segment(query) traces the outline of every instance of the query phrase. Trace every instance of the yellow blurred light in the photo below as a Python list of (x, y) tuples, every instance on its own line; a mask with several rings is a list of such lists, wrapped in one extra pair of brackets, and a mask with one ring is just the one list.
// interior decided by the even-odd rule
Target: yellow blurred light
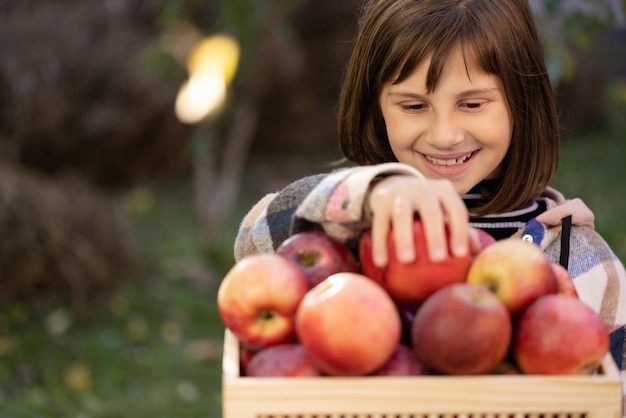
[(180, 88), (175, 104), (175, 111), (179, 120), (185, 123), (194, 123), (199, 122), (208, 116), (222, 105), (226, 97), (226, 86), (222, 74), (218, 72), (196, 73)]
[(194, 47), (189, 56), (187, 64), (189, 73), (192, 76), (203, 73), (212, 73), (216, 71), (221, 72), (226, 86), (232, 81), (236, 72), (238, 64), (240, 52), (240, 48), (237, 40), (230, 36), (221, 34), (208, 37), (201, 41)]
[(190, 78), (180, 89), (175, 105), (175, 111), (178, 118), (185, 123), (198, 123), (220, 108), (223, 104), (226, 98), (227, 87), (234, 77), (238, 65), (240, 50), (238, 42), (228, 35), (218, 34), (204, 39), (196, 44), (188, 57), (187, 64)]

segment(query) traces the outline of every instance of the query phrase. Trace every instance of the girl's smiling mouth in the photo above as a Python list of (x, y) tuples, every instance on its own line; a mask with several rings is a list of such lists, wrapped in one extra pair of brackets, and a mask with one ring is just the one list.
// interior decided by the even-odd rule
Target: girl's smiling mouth
[(422, 154), (426, 161), (433, 165), (445, 167), (449, 167), (453, 166), (460, 165), (470, 160), (479, 151), (473, 151), (468, 153), (454, 156), (444, 157), (436, 157), (425, 154)]

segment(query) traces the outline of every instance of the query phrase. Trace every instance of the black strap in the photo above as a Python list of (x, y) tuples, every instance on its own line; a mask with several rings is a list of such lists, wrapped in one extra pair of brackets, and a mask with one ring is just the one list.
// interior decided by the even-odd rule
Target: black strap
[(570, 250), (570, 235), (572, 224), (572, 214), (562, 218), (561, 244), (560, 264), (565, 268), (568, 269)]

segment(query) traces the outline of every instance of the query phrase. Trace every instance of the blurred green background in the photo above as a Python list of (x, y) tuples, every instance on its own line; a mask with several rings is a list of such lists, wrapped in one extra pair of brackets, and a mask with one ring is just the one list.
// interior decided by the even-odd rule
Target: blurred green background
[[(3, 418), (64, 417), (221, 417), (221, 362), (223, 329), (214, 300), (220, 280), (233, 263), (232, 247), (239, 220), (258, 198), (305, 174), (329, 170), (339, 155), (335, 134), (337, 97), (345, 63), (349, 55), (359, 2), (326, 0), (229, 0), (57, 1), (34, 0), (26, 2), (0, 2), (0, 193), (0, 414)], [(582, 197), (596, 214), (596, 226), (622, 260), (626, 260), (626, 196), (623, 183), (626, 173), (626, 33), (623, 1), (531, 1), (542, 33), (552, 79), (557, 88), (564, 135), (556, 187), (570, 197)], [(238, 69), (220, 108), (195, 122), (180, 122), (175, 111), (177, 96), (189, 78), (187, 59), (198, 41), (218, 33), (231, 35), (241, 46)]]

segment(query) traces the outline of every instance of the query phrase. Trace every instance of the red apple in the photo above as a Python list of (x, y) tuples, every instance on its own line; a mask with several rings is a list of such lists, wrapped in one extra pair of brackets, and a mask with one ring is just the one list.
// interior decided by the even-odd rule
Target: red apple
[(413, 348), (418, 359), (431, 369), (444, 374), (465, 375), (486, 374), (496, 367), (508, 354), (512, 333), (512, 320), (505, 306), (492, 292), (481, 286), (464, 283), (459, 283), (445, 287), (434, 294), (425, 301), (417, 312), (412, 328)]
[(296, 263), (304, 272), (311, 286), (314, 286), (332, 274), (340, 272), (359, 272), (359, 266), (356, 258), (350, 250), (343, 244), (320, 231), (304, 231), (291, 236), (280, 244), (276, 251), (276, 253), (285, 257)]
[[(415, 261), (408, 263), (403, 263), (397, 259), (392, 228), (388, 236), (388, 262), (384, 269), (374, 265), (372, 254), (372, 243), (371, 230), (366, 230), (362, 235), (359, 245), (359, 255), (362, 273), (374, 281), (381, 284), (395, 300), (407, 302), (421, 302), (438, 290), (448, 285), (465, 281), (471, 262), (470, 254), (460, 257), (450, 256), (445, 261), (434, 262), (429, 259), (424, 232), (421, 220), (417, 216), (413, 223), (413, 233), (416, 256)], [(449, 238), (449, 233), (446, 227), (446, 234)]]
[(550, 260), (537, 245), (518, 239), (507, 239), (495, 242), (484, 249), (475, 257), (467, 276), (467, 283), (484, 286), (496, 294), (503, 302), (513, 317), (517, 317), (528, 305), (541, 296), (557, 292), (557, 284)]
[(352, 376), (369, 374), (383, 365), (390, 357), (399, 343), (401, 334), (401, 324), (395, 304), (383, 288), (361, 274), (348, 272), (342, 272), (330, 276), (308, 292), (301, 303), (296, 316), (296, 330), (299, 340), (311, 357), (314, 364), (325, 374), (332, 375)]
[(240, 368), (243, 374), (245, 374), (249, 364), (254, 355), (260, 351), (251, 348), (243, 344), (239, 344), (239, 350)]
[(561, 265), (557, 263), (552, 263), (552, 267), (554, 271), (557, 284), (557, 293), (568, 295), (573, 297), (578, 298), (578, 294), (576, 289), (572, 278), (567, 269)]
[(372, 250), (372, 234), (370, 229), (366, 229), (362, 234), (359, 241), (358, 252), (358, 258), (360, 263), (361, 273), (378, 284), (384, 287), (386, 279), (386, 269), (379, 267), (374, 264)]
[(483, 250), (483, 249), (496, 242), (495, 238), (487, 232), (481, 229), (472, 227), (470, 229), (470, 234), (472, 234), (475, 241), (476, 248), (474, 248), (474, 255)]
[(410, 346), (411, 342), (411, 330), (413, 321), (416, 313), (420, 305), (416, 303), (402, 302), (396, 301), (396, 307), (398, 311), (399, 316), (401, 320), (402, 329), (402, 333), (401, 342)]
[(372, 375), (383, 376), (410, 376), (425, 375), (429, 374), (426, 366), (419, 361), (410, 347), (404, 344), (399, 344), (391, 356), (383, 366), (376, 370)]
[(308, 354), (302, 345), (295, 343), (286, 343), (265, 348), (258, 352), (251, 360), (247, 368), (247, 376), (252, 377), (310, 377), (319, 376), (320, 372), (312, 363)]
[(542, 297), (535, 301), (519, 318), (514, 335), (513, 352), (516, 362), (524, 374), (589, 374), (598, 369), (609, 348), (609, 331), (598, 314), (580, 300), (564, 294), (556, 294)]
[(275, 254), (255, 254), (243, 258), (232, 267), (220, 283), (217, 296), (217, 304), (222, 321), (237, 337), (241, 343), (253, 349), (257, 349), (290, 341), (295, 337), (295, 315), (299, 304), (310, 287), (306, 278), (298, 266), (285, 258)]

